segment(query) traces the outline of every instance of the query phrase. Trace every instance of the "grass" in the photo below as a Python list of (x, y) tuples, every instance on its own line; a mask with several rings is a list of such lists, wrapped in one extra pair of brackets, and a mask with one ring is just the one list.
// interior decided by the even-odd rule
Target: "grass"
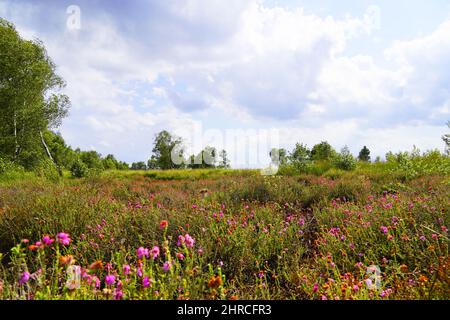
[[(95, 177), (76, 179), (64, 177), (56, 181), (30, 176), (3, 181), (0, 185), (0, 298), (5, 299), (450, 299), (450, 273), (448, 227), (450, 223), (450, 192), (448, 175), (428, 174), (408, 179), (401, 173), (393, 173), (383, 165), (360, 165), (355, 171), (327, 170), (323, 176), (311, 174), (288, 176), (262, 176), (253, 170), (109, 171)], [(62, 232), (69, 235), (70, 243), (63, 244)]]

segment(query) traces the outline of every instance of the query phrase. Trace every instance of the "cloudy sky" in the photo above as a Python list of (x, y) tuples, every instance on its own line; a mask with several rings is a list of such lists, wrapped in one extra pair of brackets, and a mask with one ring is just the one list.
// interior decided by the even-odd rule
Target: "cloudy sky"
[[(58, 68), (58, 72), (67, 82), (66, 92), (71, 98), (72, 108), (60, 131), (70, 145), (84, 149), (94, 149), (103, 154), (113, 153), (120, 159), (129, 162), (148, 159), (155, 133), (165, 128), (198, 145), (194, 132), (203, 139), (200, 144), (214, 144), (221, 147), (226, 131), (242, 130), (242, 136), (235, 141), (243, 148), (262, 130), (277, 130), (280, 146), (291, 149), (295, 142), (304, 142), (310, 146), (326, 139), (337, 149), (347, 144), (355, 155), (366, 144), (372, 152), (372, 156), (383, 155), (388, 151), (411, 150), (414, 144), (422, 150), (444, 147), (441, 137), (447, 130), (445, 124), (450, 117), (450, 2), (446, 0), (343, 0), (266, 0), (159, 0), (122, 1), (118, 0), (41, 0), (0, 0), (0, 16), (13, 22), (24, 38), (41, 38)], [(236, 167), (260, 166), (262, 160), (248, 162), (234, 149), (229, 151)], [(259, 147), (258, 152), (266, 156), (267, 150)]]

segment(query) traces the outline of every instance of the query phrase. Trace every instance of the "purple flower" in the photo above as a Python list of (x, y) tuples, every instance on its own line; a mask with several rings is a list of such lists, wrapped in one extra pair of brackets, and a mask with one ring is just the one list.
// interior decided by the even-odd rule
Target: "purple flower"
[(125, 265), (123, 265), (123, 272), (125, 275), (129, 275), (130, 273), (130, 269), (131, 269), (129, 265), (127, 264)]
[(142, 284), (144, 288), (147, 288), (151, 286), (152, 280), (147, 276), (145, 276), (142, 281)]
[(115, 276), (113, 275), (107, 275), (105, 278), (105, 283), (108, 285), (114, 285), (116, 280), (115, 281)]
[(117, 288), (114, 292), (114, 299), (117, 300), (121, 300), (123, 297), (123, 291), (121, 290), (117, 290)]
[(194, 246), (195, 240), (196, 239), (192, 238), (189, 234), (186, 234), (185, 237), (185, 241), (186, 245), (188, 248), (192, 248)]
[(176, 252), (176, 256), (179, 260), (183, 261), (181, 260), (185, 260), (183, 259), (185, 258), (183, 254), (178, 252), (177, 254)]
[(163, 270), (167, 272), (171, 269), (171, 263), (168, 261), (164, 263), (163, 266)]
[(160, 253), (160, 248), (158, 246), (154, 246), (151, 250), (151, 252), (153, 259), (159, 258), (158, 257)]
[(142, 259), (144, 256), (148, 258), (149, 256), (149, 251), (148, 249), (143, 247), (139, 247), (137, 250), (137, 255), (139, 259)]
[(420, 239), (422, 241), (426, 241), (426, 238), (424, 235), (420, 236), (419, 240)]
[(185, 237), (181, 235), (179, 235), (178, 238), (177, 246), (180, 246), (184, 244), (185, 242)]
[(388, 228), (384, 226), (381, 226), (380, 228), (381, 232), (383, 232), (385, 234), (389, 233), (388, 232)]
[(63, 244), (64, 245), (69, 245), (69, 244), (71, 240), (69, 234), (62, 232), (60, 233), (58, 233), (57, 238), (59, 243)]
[(26, 272), (23, 272), (19, 280), (19, 285), (25, 284), (25, 283), (29, 281), (30, 277), (30, 273), (25, 271)]
[(50, 236), (47, 235), (42, 238), (42, 243), (43, 243), (48, 246), (49, 246), (54, 242), (54, 238), (53, 240)]

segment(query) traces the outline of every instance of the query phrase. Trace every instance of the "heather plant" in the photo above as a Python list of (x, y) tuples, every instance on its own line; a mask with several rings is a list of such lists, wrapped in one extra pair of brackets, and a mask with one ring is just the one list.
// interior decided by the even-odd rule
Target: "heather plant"
[(226, 171), (206, 178), (161, 180), (135, 173), (106, 174), (82, 179), (63, 179), (53, 182), (42, 178), (19, 181), (0, 185), (0, 249), (1, 255), (0, 298), (9, 299), (448, 299), (449, 285), (448, 229), (450, 208), (447, 177), (433, 174), (399, 181), (400, 175), (391, 173), (388, 164), (359, 164), (355, 171), (339, 171), (325, 176), (307, 175), (264, 177), (249, 173)]

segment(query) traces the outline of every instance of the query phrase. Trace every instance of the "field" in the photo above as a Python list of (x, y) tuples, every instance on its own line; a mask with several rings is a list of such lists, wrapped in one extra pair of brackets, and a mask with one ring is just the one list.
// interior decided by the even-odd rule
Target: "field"
[(448, 228), (450, 221), (450, 192), (448, 176), (428, 174), (411, 178), (386, 170), (360, 169), (350, 172), (335, 171), (325, 175), (262, 176), (255, 170), (197, 170), (124, 172), (110, 171), (96, 177), (74, 179), (66, 177), (56, 181), (34, 177), (6, 180), (0, 184), (0, 299), (323, 299), (450, 299), (450, 266)]

